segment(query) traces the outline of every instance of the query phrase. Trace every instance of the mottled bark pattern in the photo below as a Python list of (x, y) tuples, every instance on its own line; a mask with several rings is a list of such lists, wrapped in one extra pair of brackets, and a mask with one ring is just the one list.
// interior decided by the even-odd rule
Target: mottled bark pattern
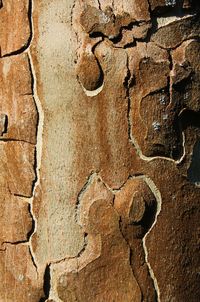
[(25, 0), (15, 1), (3, 0), (1, 4), (0, 15), (1, 28), (0, 31), (0, 121), (0, 152), (1, 156), (0, 195), (0, 225), (1, 229), (0, 236), (0, 302), (21, 301), (38, 301), (43, 294), (42, 280), (39, 279), (31, 248), (30, 238), (34, 230), (35, 224), (32, 212), (32, 203), (35, 184), (37, 178), (36, 165), (37, 167), (36, 151), (38, 116), (37, 106), (34, 98), (33, 85), (33, 77), (29, 54), (27, 48), (32, 37), (31, 30), (31, 21), (30, 17), (31, 9), (31, 1)]
[(0, 151), (1, 155), (0, 192), (0, 302), (92, 302), (157, 302), (198, 302), (200, 295), (199, 225), (200, 217), (200, 164), (200, 6), (197, 0), (83, 0), (79, 1), (67, 0), (1, 0), (0, 5)]

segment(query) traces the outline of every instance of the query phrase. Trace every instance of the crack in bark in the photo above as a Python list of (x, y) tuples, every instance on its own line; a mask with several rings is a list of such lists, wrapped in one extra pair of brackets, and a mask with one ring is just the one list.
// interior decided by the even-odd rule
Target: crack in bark
[(14, 242), (10, 241), (4, 241), (0, 244), (3, 246), (5, 246), (5, 248), (0, 248), (0, 251), (6, 251), (7, 249), (7, 245), (15, 246), (18, 245), (26, 245), (28, 242), (28, 240), (20, 240), (18, 241), (12, 241)]
[(9, 142), (20, 142), (29, 144), (35, 146), (35, 144), (29, 141), (24, 140), (20, 139), (22, 140), (19, 139), (9, 138), (0, 138), (0, 142), (6, 142), (4, 143)]
[(76, 4), (76, 0), (74, 0), (71, 10), (70, 15), (70, 19), (71, 27), (73, 27), (73, 19), (74, 9)]
[(43, 282), (43, 286), (44, 296), (38, 301), (40, 302), (44, 302), (49, 298), (51, 286), (51, 275), (50, 271), (51, 263), (47, 265), (45, 271), (43, 279), (44, 280)]
[(29, 20), (31, 32), (31, 37), (29, 45), (27, 47), (28, 60), (29, 64), (29, 69), (31, 77), (31, 79), (32, 93), (36, 108), (38, 117), (37, 124), (37, 130), (36, 135), (37, 139), (35, 153), (35, 162), (34, 169), (36, 176), (36, 178), (34, 182), (33, 181), (32, 194), (30, 201), (29, 212), (32, 218), (33, 224), (32, 228), (28, 235), (29, 250), (32, 260), (38, 274), (37, 266), (34, 254), (32, 249), (31, 242), (32, 237), (35, 232), (37, 227), (37, 223), (33, 210), (33, 206), (34, 194), (36, 189), (40, 182), (40, 176), (39, 172), (41, 163), (42, 141), (42, 137), (43, 125), (44, 116), (41, 104), (37, 94), (36, 79), (35, 72), (34, 68), (30, 51), (30, 46), (34, 36), (33, 22), (32, 15), (32, 10), (33, 2), (34, 1), (30, 0), (29, 16)]
[(101, 0), (97, 0), (99, 8), (99, 10), (103, 11), (102, 10), (101, 5)]
[[(184, 133), (182, 133), (183, 137), (183, 153), (181, 157), (176, 160), (168, 157), (160, 156), (148, 157), (143, 154), (141, 149), (140, 148), (140, 147), (133, 135), (131, 129), (132, 129), (131, 116), (131, 110), (132, 112), (131, 105), (130, 91), (131, 89), (133, 84), (132, 82), (135, 79), (131, 78), (133, 79), (129, 78), (132, 80), (131, 82), (125, 85), (127, 92), (126, 94), (128, 102), (127, 116), (128, 122), (128, 132), (129, 140), (133, 146), (135, 148), (138, 155), (142, 160), (147, 161), (153, 161), (159, 159), (161, 159), (173, 162), (176, 164), (179, 164), (184, 160), (185, 156), (185, 142)], [(127, 77), (130, 77), (131, 72), (129, 66), (129, 59), (127, 59)], [(152, 92), (154, 93), (160, 91), (160, 89), (157, 89), (159, 90)], [(170, 90), (170, 86), (169, 88), (169, 92)]]
[[(153, 224), (144, 236), (142, 240), (143, 247), (145, 256), (145, 261), (148, 267), (149, 273), (154, 285), (155, 293), (156, 291), (157, 301), (154, 302), (160, 302), (160, 291), (158, 285), (158, 283), (152, 268), (148, 260), (148, 251), (146, 245), (146, 238), (149, 234), (157, 222), (158, 215), (159, 215), (161, 211), (162, 201), (161, 195), (159, 191), (152, 180), (147, 176), (143, 174), (139, 175), (129, 175), (128, 179), (126, 181), (116, 192), (119, 192), (124, 186), (129, 179), (134, 179), (132, 178), (139, 179), (143, 179), (149, 187), (152, 192), (156, 198), (157, 206), (156, 212)], [(121, 216), (120, 219), (120, 224), (119, 222), (120, 231), (123, 237), (128, 245), (130, 249), (130, 263), (133, 273), (134, 277), (136, 278), (134, 271), (131, 264), (131, 246), (128, 241), (125, 237), (122, 230), (122, 225)], [(142, 297), (143, 300), (144, 298), (144, 294), (141, 289), (141, 285), (137, 279), (136, 280), (141, 291)]]
[[(126, 96), (128, 103), (127, 117), (128, 121), (128, 133), (129, 139), (137, 151), (141, 159), (146, 160), (152, 160), (160, 158), (167, 160), (174, 161), (174, 160), (168, 158), (157, 156), (154, 158), (150, 158), (143, 156), (141, 151), (139, 147), (132, 137), (131, 128), (131, 119), (130, 121), (131, 105), (130, 90), (133, 84), (133, 79), (131, 75), (129, 64), (129, 58), (127, 53), (127, 75), (124, 82), (124, 86), (126, 87)], [(138, 176), (142, 178), (148, 179), (149, 186), (152, 191), (156, 197), (157, 202), (159, 202), (155, 220), (153, 224), (142, 240), (145, 254), (145, 260), (148, 266), (151, 277), (154, 283), (154, 286), (158, 297), (158, 301), (160, 301), (160, 296), (158, 284), (153, 271), (149, 262), (148, 261), (148, 251), (146, 245), (146, 238), (153, 228), (157, 221), (157, 217), (161, 210), (161, 198), (160, 193), (153, 182), (149, 179), (143, 175)], [(51, 286), (51, 278), (50, 269), (51, 265), (55, 263), (59, 263), (68, 259), (76, 259), (82, 255), (85, 250), (87, 246), (87, 235), (85, 232), (84, 237), (84, 244), (82, 248), (78, 254), (74, 257), (68, 258), (64, 258), (60, 261), (52, 262), (46, 266), (44, 277), (44, 282), (43, 287), (44, 289), (45, 299), (49, 297)], [(32, 80), (33, 97), (35, 101), (39, 119), (38, 118), (37, 133), (37, 145), (38, 145), (38, 135), (41, 135), (41, 124), (43, 120), (41, 117), (42, 112), (41, 105), (37, 96), (36, 90), (36, 78), (34, 72), (30, 51), (28, 51), (28, 55)], [(31, 196), (30, 207), (29, 211), (32, 218), (33, 223), (33, 227), (31, 231), (27, 235), (27, 240), (23, 241), (9, 242), (3, 242), (3, 244), (12, 244), (10, 245), (24, 244), (28, 243), (30, 253), (33, 263), (37, 271), (37, 267), (33, 252), (31, 248), (31, 239), (36, 230), (36, 218), (34, 217), (33, 204), (33, 197)], [(31, 26), (31, 34), (29, 39), (27, 43), (19, 50), (9, 54), (5, 55), (4, 57), (17, 55), (29, 49), (33, 37), (32, 10), (32, 1), (29, 1), (29, 15)], [(75, 208), (75, 220), (78, 224), (78, 219), (77, 217), (82, 195), (88, 187), (92, 180), (92, 176), (99, 172), (91, 172), (85, 184), (79, 193), (77, 198), (77, 202)], [(36, 147), (36, 160), (35, 162), (36, 180), (33, 185), (32, 192), (32, 196), (34, 195), (35, 190), (39, 183), (39, 163), (40, 159), (38, 160), (39, 154), (41, 157), (41, 149), (38, 153), (38, 146)], [(108, 185), (104, 183), (102, 179), (103, 184), (113, 193), (119, 192), (126, 182), (118, 189), (114, 190), (108, 187)], [(25, 141), (21, 140), (9, 139), (0, 139), (0, 141), (6, 142), (7, 141), (20, 141), (28, 143), (35, 145), (35, 144)], [(75, 1), (74, 1), (71, 12), (71, 26), (73, 26), (73, 12), (75, 5)], [(119, 221), (119, 226), (122, 236), (126, 241), (130, 248), (130, 246), (123, 234), (121, 229), (121, 225)], [(169, 77), (169, 82), (170, 94), (171, 92), (171, 77)], [(27, 197), (22, 195), (14, 194), (16, 196), (27, 198)], [(94, 45), (93, 52), (95, 48), (101, 41)], [(99, 0), (98, 1), (99, 5), (99, 9), (101, 9), (101, 5)], [(126, 27), (120, 27), (120, 32)], [(41, 298), (40, 302), (45, 301), (44, 298)], [(130, 23), (127, 28), (130, 26), (135, 24)], [(175, 49), (183, 43), (181, 41), (180, 45), (176, 46)], [(108, 37), (107, 37), (109, 40), (114, 41)], [(129, 176), (128, 179), (132, 177), (134, 176)], [(163, 47), (157, 45), (161, 48)], [(173, 66), (171, 66), (172, 71)], [(140, 288), (138, 281), (137, 282)], [(132, 45), (129, 47), (133, 47)], [(149, 7), (150, 10), (150, 4)], [(131, 265), (131, 259), (130, 262)]]
[[(26, 51), (28, 52), (29, 67), (30, 75), (31, 75), (32, 91), (31, 96), (32, 94), (36, 105), (37, 115), (38, 113), (37, 130), (36, 136), (37, 138), (37, 145), (38, 143), (38, 138), (41, 126), (41, 122), (43, 121), (43, 117), (41, 117), (42, 113), (41, 105), (37, 96), (35, 88), (36, 84), (35, 85), (36, 80), (34, 75), (34, 71), (30, 53), (29, 48), (31, 44), (33, 37), (33, 33), (32, 14), (33, 4), (32, 0), (29, 0), (28, 15), (30, 30), (30, 34), (29, 38), (27, 42), (23, 47), (18, 50), (12, 52), (3, 56), (4, 57), (6, 57), (18, 55)], [(36, 229), (36, 219), (35, 219), (32, 207), (33, 205), (33, 196), (36, 188), (39, 182), (39, 168), (38, 161), (39, 163), (38, 156), (38, 147), (36, 146), (35, 155), (34, 172), (35, 170), (36, 178), (34, 182), (33, 181), (32, 189), (32, 193), (30, 197), (19, 194), (12, 194), (15, 196), (22, 197), (29, 201), (29, 212), (32, 218), (32, 227), (31, 231), (27, 234), (27, 239), (23, 241), (10, 242), (6, 241), (2, 243), (5, 244), (12, 244), (10, 245), (27, 244), (29, 247), (29, 252), (34, 266), (35, 266), (37, 274), (38, 274), (37, 267), (33, 252), (31, 246), (31, 238), (34, 233)], [(11, 139), (4, 138), (0, 138), (0, 142), (20, 142), (24, 142), (33, 145), (36, 145), (25, 140)], [(1, 249), (1, 251), (6, 251), (6, 246), (4, 250)]]
[(148, 266), (150, 275), (153, 281), (155, 290), (157, 294), (157, 301), (160, 302), (161, 302), (160, 297), (160, 292), (159, 288), (158, 283), (151, 265), (148, 260), (148, 252), (146, 244), (146, 239), (149, 234), (154, 227), (157, 222), (158, 216), (160, 214), (162, 205), (162, 200), (161, 195), (159, 191), (151, 179), (146, 176), (145, 175), (145, 180), (151, 190), (156, 198), (157, 202), (157, 209), (154, 221), (151, 227), (145, 235), (142, 241), (145, 254), (145, 260)]
[[(117, 43), (121, 41), (123, 36), (122, 32), (124, 31), (122, 30), (132, 30), (134, 26), (138, 26), (139, 27), (144, 24), (151, 24), (151, 22), (149, 21), (143, 20), (137, 21), (133, 20), (135, 21), (131, 21), (128, 25), (123, 25), (120, 27), (119, 32), (116, 37), (109, 36), (100, 31), (96, 32), (88, 33), (90, 38), (96, 38), (98, 37), (105, 38), (112, 42), (114, 47), (116, 47), (114, 43)], [(146, 41), (146, 38), (135, 38), (136, 41)], [(124, 48), (125, 47), (117, 47), (118, 48)], [(129, 46), (132, 47), (134, 46)]]
[[(153, 281), (155, 290), (157, 294), (157, 301), (160, 302), (160, 292), (159, 288), (158, 283), (153, 270), (148, 260), (148, 252), (146, 244), (146, 239), (148, 235), (151, 231), (155, 225), (157, 221), (157, 218), (161, 210), (161, 195), (160, 193), (155, 186), (155, 185), (150, 179), (146, 178), (148, 181), (149, 186), (156, 197), (156, 198), (158, 205), (154, 223), (153, 224), (149, 230), (145, 235), (142, 241), (145, 255), (145, 260), (148, 266), (149, 271), (152, 281)], [(131, 72), (129, 66), (129, 58), (127, 53), (127, 76), (124, 83), (127, 90), (126, 96), (128, 101), (127, 120), (128, 118), (128, 134), (130, 142), (131, 142), (136, 149), (137, 152), (140, 158), (144, 160), (152, 160), (160, 158), (167, 160), (175, 161), (168, 158), (157, 156), (154, 158), (149, 158), (143, 155), (138, 144), (137, 143), (134, 139), (131, 132), (131, 126), (132, 128), (130, 116), (131, 112), (131, 106), (130, 91), (131, 85), (130, 87)], [(185, 148), (184, 133), (182, 133), (183, 139), (183, 154), (180, 159), (175, 162), (178, 163), (179, 163), (184, 159), (185, 155)], [(170, 103), (171, 101), (171, 90), (172, 86), (171, 77), (171, 73), (169, 77), (168, 85), (170, 96)], [(170, 66), (170, 68), (171, 72), (173, 68), (173, 64), (172, 59), (170, 53), (169, 54)], [(130, 248), (130, 246), (125, 237), (123, 236), (129, 246)], [(142, 294), (143, 294), (139, 283), (138, 284), (139, 286)], [(122, 229), (121, 232), (122, 234)]]
[(84, 185), (78, 194), (77, 199), (75, 206), (75, 222), (79, 224), (78, 221), (78, 215), (80, 214), (78, 214), (81, 201), (81, 197), (87, 189), (91, 183), (94, 177), (95, 174), (96, 176), (96, 172), (92, 171), (88, 177), (85, 184)]
[(61, 263), (67, 261), (75, 259), (77, 262), (77, 275), (78, 273), (78, 268), (79, 270), (78, 263), (78, 259), (85, 251), (88, 244), (87, 239), (88, 234), (86, 233), (84, 233), (84, 243), (82, 248), (75, 257), (66, 257), (56, 261), (52, 261), (48, 264), (47, 264), (44, 275), (44, 279), (43, 286), (44, 294), (45, 296), (40, 299), (39, 302), (45, 302), (47, 298), (48, 299), (49, 299), (51, 295), (51, 287), (52, 289), (51, 282), (51, 275), (50, 268), (54, 266), (53, 265)]
[[(33, 206), (34, 194), (36, 189), (40, 182), (39, 172), (40, 168), (41, 152), (41, 150), (37, 150), (43, 147), (41, 146), (37, 146), (41, 144), (41, 141), (39, 141), (38, 137), (40, 134), (40, 140), (43, 138), (41, 137), (42, 133), (41, 130), (42, 132), (41, 122), (43, 122), (43, 116), (41, 119), (41, 104), (39, 109), (38, 105), (38, 102), (39, 100), (35, 92), (35, 80), (33, 72), (33, 64), (32, 66), (30, 51), (29, 53), (29, 59), (31, 63), (31, 71), (33, 79), (33, 85), (34, 99), (35, 101), (39, 119), (38, 118), (37, 133), (37, 141), (35, 155), (35, 167), (36, 179), (34, 183), (33, 182), (32, 195), (32, 199), (30, 205), (30, 212), (32, 216), (34, 223), (35, 226), (30, 235), (29, 241), (30, 245), (30, 250), (34, 259), (33, 253), (31, 245), (31, 239), (36, 230), (37, 226), (36, 221), (33, 210)], [(36, 100), (37, 97), (37, 102)]]
[[(168, 51), (169, 57), (168, 57), (170, 64), (170, 71), (168, 79), (168, 85), (169, 101), (169, 105), (167, 106), (170, 106), (172, 102), (173, 97), (173, 93), (172, 88), (173, 90), (173, 84), (172, 80), (174, 64), (173, 63), (173, 59), (171, 54), (171, 50)], [(179, 127), (180, 127), (179, 131), (181, 132), (182, 140), (182, 154), (179, 159), (177, 159), (176, 163), (179, 164), (183, 161), (186, 155), (185, 140), (185, 136), (183, 131), (181, 131), (180, 122), (179, 123)], [(178, 119), (182, 111), (181, 109), (181, 111), (178, 115)], [(177, 45), (176, 49), (178, 47)]]
[[(32, 16), (33, 0), (29, 0), (28, 12), (28, 16), (29, 24), (30, 34), (28, 39), (24, 45), (19, 49), (15, 51), (9, 53), (2, 56), (2, 58), (13, 56), (19, 55), (20, 54), (24, 52), (29, 48), (33, 37), (33, 33), (31, 20)], [(1, 54), (0, 56), (1, 58)]]
[[(148, 253), (145, 240), (148, 235), (156, 224), (158, 215), (160, 214), (161, 208), (161, 195), (159, 191), (153, 182), (146, 176), (142, 174), (134, 175), (129, 175), (127, 179), (118, 189), (112, 190), (103, 180), (100, 175), (96, 172), (92, 172), (88, 178), (87, 181), (81, 190), (78, 196), (77, 202), (76, 215), (76, 221), (78, 224), (78, 220), (77, 218), (78, 214), (78, 210), (81, 202), (81, 198), (82, 194), (86, 191), (88, 187), (91, 183), (94, 178), (98, 175), (99, 178), (105, 187), (114, 195), (113, 198), (113, 206), (114, 206), (115, 196), (115, 194), (121, 190), (125, 185), (129, 179), (143, 179), (149, 187), (153, 194), (154, 194), (157, 204), (157, 206), (154, 221), (152, 225), (143, 238), (142, 241), (143, 248), (145, 257), (145, 261), (148, 267), (149, 274), (153, 282), (157, 300), (155, 301), (160, 302), (160, 293), (157, 280), (155, 276), (151, 266), (148, 260)], [(132, 249), (130, 244), (125, 237), (122, 230), (122, 223), (120, 214), (118, 212), (115, 207), (114, 208), (119, 216), (119, 229), (130, 250), (130, 264), (133, 275), (140, 289), (142, 297), (142, 302), (144, 299), (144, 293), (143, 293), (139, 282), (136, 278), (131, 262), (131, 253)], [(70, 258), (71, 259), (76, 259), (80, 257), (85, 250), (87, 246), (87, 243), (85, 239), (84, 241), (85, 243), (82, 250), (79, 252), (77, 256)], [(128, 75), (126, 81), (126, 83), (130, 81), (130, 77)], [(55, 263), (59, 263), (68, 259), (69, 261), (69, 258), (67, 258)]]
[[(120, 218), (119, 221), (119, 229), (123, 238), (127, 244), (129, 248), (129, 260), (131, 269), (134, 277), (140, 290), (141, 294), (141, 300), (142, 298), (141, 302), (143, 302), (144, 296), (141, 286), (135, 275), (134, 270), (132, 266), (132, 250), (131, 246), (128, 241), (126, 237), (124, 236), (122, 228), (122, 219), (119, 213), (118, 214)], [(115, 210), (117, 211), (116, 208)], [(157, 302), (156, 300), (155, 302)]]

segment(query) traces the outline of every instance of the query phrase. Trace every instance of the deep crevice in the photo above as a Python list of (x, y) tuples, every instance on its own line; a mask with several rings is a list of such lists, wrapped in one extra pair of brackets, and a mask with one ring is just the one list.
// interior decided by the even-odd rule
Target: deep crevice
[[(94, 31), (96, 32), (89, 33), (89, 37), (92, 38), (97, 38), (99, 37), (106, 38), (112, 42), (113, 44), (117, 44), (118, 43), (122, 40), (123, 34), (123, 30), (131, 31), (132, 30), (134, 26), (136, 26), (140, 27), (142, 23), (143, 24), (147, 24), (151, 23), (144, 20), (140, 20), (142, 21), (133, 21), (131, 22), (127, 25), (121, 26), (118, 34), (112, 37), (110, 36), (108, 36), (103, 33), (99, 31)], [(145, 39), (136, 39), (134, 40), (140, 41), (144, 41), (147, 39), (143, 38)], [(133, 41), (133, 46), (135, 46), (135, 44)], [(131, 45), (129, 46), (130, 48), (132, 43), (128, 43)], [(134, 39), (134, 36), (133, 37)]]
[(197, 112), (187, 109), (184, 109), (179, 117), (182, 127), (182, 129), (183, 131), (187, 129), (189, 127), (193, 127), (200, 128), (200, 111), (197, 111)]
[(187, 178), (189, 181), (189, 182), (199, 186), (200, 184), (200, 137), (196, 142), (194, 146), (193, 151), (191, 163), (188, 170), (187, 171)]
[(29, 242), (31, 237), (34, 232), (35, 228), (35, 219), (34, 219), (31, 207), (33, 205), (29, 204), (28, 208), (30, 216), (31, 216), (32, 222), (32, 226), (30, 231), (28, 232), (27, 237), (27, 241)]
[(38, 274), (38, 270), (37, 265), (31, 250), (30, 245), (29, 246), (29, 251), (32, 262), (36, 270), (37, 276)]
[(128, 138), (131, 143), (132, 144), (134, 148), (136, 148), (131, 138), (131, 131), (132, 133), (131, 126), (130, 116), (131, 114), (131, 104), (130, 89), (134, 86), (135, 80), (131, 73), (129, 65), (129, 56), (127, 52), (127, 60), (126, 62), (127, 74), (124, 81), (124, 86), (126, 89), (127, 108), (127, 112), (128, 130)]
[(101, 10), (102, 12), (101, 3), (100, 1), (102, 0), (97, 0), (99, 8), (99, 10)]
[[(33, 235), (36, 230), (36, 223), (32, 207), (33, 207), (33, 198), (34, 192), (36, 188), (36, 185), (39, 179), (38, 161), (37, 152), (38, 137), (40, 122), (40, 114), (38, 105), (36, 100), (37, 98), (37, 94), (35, 94), (35, 79), (34, 72), (32, 64), (31, 57), (30, 53), (28, 51), (28, 59), (29, 69), (31, 77), (31, 89), (35, 105), (35, 109), (37, 112), (37, 117), (36, 134), (35, 134), (37, 139), (34, 152), (34, 166), (33, 168), (35, 172), (35, 178), (32, 184), (32, 201), (30, 204), (29, 211), (32, 218), (32, 228), (28, 234), (29, 238), (29, 250), (32, 261), (34, 266), (35, 266), (37, 274), (38, 274), (37, 266), (33, 253), (31, 243), (31, 239)], [(33, 2), (32, 1), (34, 0), (29, 0), (29, 18), (31, 34), (30, 39), (29, 47), (32, 41), (33, 37), (33, 26), (32, 11), (33, 7), (32, 6)]]
[[(173, 5), (172, 3), (164, 6), (160, 6), (158, 5), (152, 12), (150, 2), (149, 4), (151, 12), (152, 17), (158, 17), (167, 18), (172, 16), (179, 17), (183, 17), (187, 14), (191, 14), (195, 12), (199, 9), (199, 0), (192, 0), (192, 2), (191, 7), (183, 7), (184, 1), (185, 0), (176, 0), (176, 3)], [(149, 0), (148, 1), (149, 3)]]
[(44, 273), (43, 285), (44, 297), (43, 297), (38, 301), (41, 302), (45, 302), (47, 298), (48, 299), (49, 298), (51, 286), (51, 278), (50, 269), (50, 265), (51, 264), (47, 265)]
[(26, 240), (18, 240), (20, 241), (9, 242), (11, 241), (6, 241), (2, 242), (2, 245), (18, 245), (28, 243), (28, 241)]
[(32, 197), (33, 197), (36, 184), (38, 180), (37, 165), (37, 150), (35, 146), (34, 155), (34, 163), (33, 168), (35, 172), (35, 179), (33, 180), (32, 187)]

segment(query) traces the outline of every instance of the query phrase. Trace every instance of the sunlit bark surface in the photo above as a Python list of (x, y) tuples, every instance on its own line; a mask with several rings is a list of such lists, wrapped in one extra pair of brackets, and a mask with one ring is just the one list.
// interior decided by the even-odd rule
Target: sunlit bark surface
[(200, 205), (200, 5), (198, 1), (187, 0), (95, 0), (0, 0), (0, 221), (0, 302), (191, 302), (198, 302), (200, 295)]

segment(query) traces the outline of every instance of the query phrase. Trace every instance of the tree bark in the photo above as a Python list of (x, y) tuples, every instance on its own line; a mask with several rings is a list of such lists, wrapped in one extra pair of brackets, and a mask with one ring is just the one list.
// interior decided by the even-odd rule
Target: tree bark
[(0, 5), (0, 99), (0, 150), (1, 154), (0, 193), (0, 302), (101, 302), (105, 301), (126, 302), (198, 302), (200, 295), (200, 259), (199, 254), (200, 206), (200, 43), (200, 6), (198, 1), (188, 0), (103, 0), (16, 0), (1, 0)]

